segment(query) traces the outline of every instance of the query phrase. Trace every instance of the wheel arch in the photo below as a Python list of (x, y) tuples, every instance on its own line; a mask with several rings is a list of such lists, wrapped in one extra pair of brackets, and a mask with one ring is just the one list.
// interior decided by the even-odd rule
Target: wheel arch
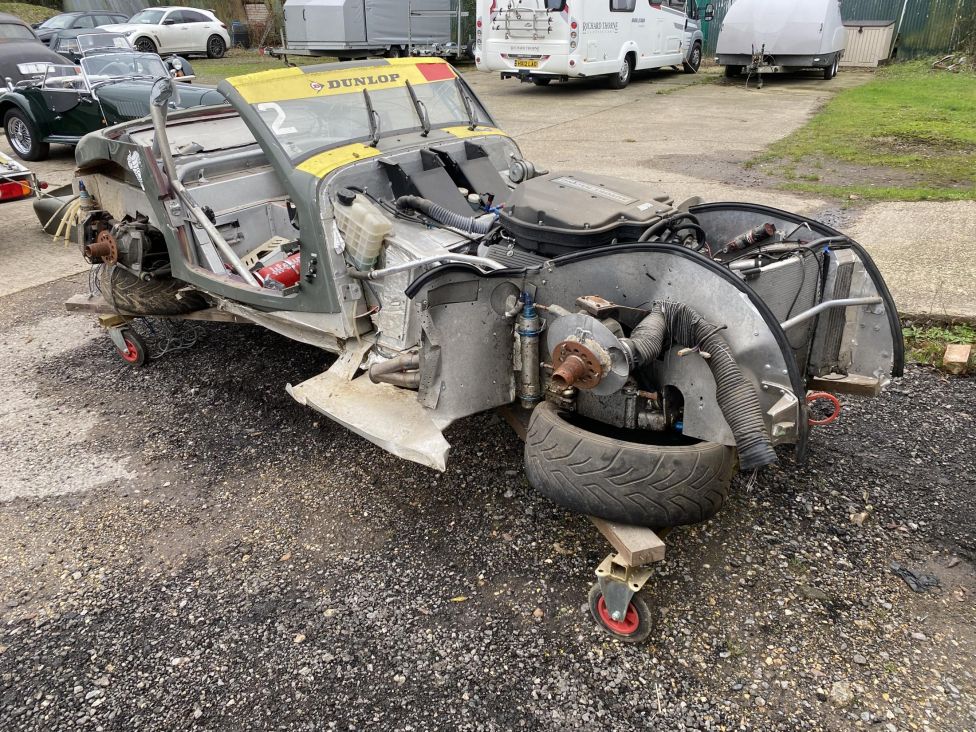
[(37, 131), (39, 141), (43, 143), (47, 142), (50, 132), (50, 127), (37, 119), (31, 112), (29, 100), (21, 94), (11, 93), (7, 93), (0, 101), (0, 125), (4, 125), (6, 116), (11, 111), (16, 110), (22, 113), (34, 127)]

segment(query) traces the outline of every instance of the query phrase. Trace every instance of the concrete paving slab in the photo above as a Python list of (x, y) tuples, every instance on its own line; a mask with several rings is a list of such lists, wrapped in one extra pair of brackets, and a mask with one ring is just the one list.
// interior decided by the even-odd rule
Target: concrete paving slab
[(976, 260), (972, 256), (972, 244), (976, 235), (976, 201), (957, 201), (953, 202), (903, 202), (881, 203), (869, 206), (846, 231), (870, 251), (891, 289), (899, 311), (905, 314), (950, 318), (976, 318)]
[[(70, 243), (66, 246), (63, 241), (54, 242), (51, 237), (42, 231), (32, 208), (32, 199), (0, 205), (0, 297), (56, 280), (89, 269), (75, 246)], [(49, 183), (52, 189), (71, 182), (74, 166), (73, 151), (67, 147), (53, 146), (51, 160), (27, 164), (41, 179)], [(12, 154), (5, 138), (0, 138), (0, 147), (6, 154)]]

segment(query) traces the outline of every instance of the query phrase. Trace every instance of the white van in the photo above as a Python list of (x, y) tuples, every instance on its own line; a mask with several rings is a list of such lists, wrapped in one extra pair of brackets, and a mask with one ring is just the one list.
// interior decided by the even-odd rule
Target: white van
[[(526, 0), (477, 0), (475, 59), (479, 70), (501, 72), (502, 78), (515, 78), (544, 86), (555, 80), (600, 76), (607, 77), (610, 87), (619, 89), (627, 86), (635, 70), (680, 66), (688, 73), (696, 73), (701, 63), (703, 38), (699, 25), (699, 7), (696, 0)], [(711, 20), (712, 7), (708, 5), (704, 11), (704, 20)]]

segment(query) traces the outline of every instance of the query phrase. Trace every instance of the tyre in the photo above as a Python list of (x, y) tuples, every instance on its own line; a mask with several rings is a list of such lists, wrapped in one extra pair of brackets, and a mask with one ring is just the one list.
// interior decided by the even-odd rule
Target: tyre
[(600, 585), (597, 581), (591, 586), (588, 596), (588, 602), (591, 613), (595, 621), (600, 628), (614, 637), (624, 642), (633, 643), (640, 643), (647, 639), (653, 627), (653, 620), (649, 607), (639, 594), (635, 594), (629, 604), (624, 617), (619, 619), (612, 618), (606, 606)]
[(134, 46), (136, 50), (146, 53), (157, 53), (157, 47), (153, 40), (147, 37), (140, 37), (135, 41)]
[(719, 444), (686, 440), (678, 444), (650, 444), (626, 441), (585, 429), (548, 403), (542, 403), (533, 411), (526, 434), (524, 453), (526, 474), (530, 485), (554, 502), (573, 511), (631, 525), (664, 528), (701, 522), (716, 514), (728, 496), (730, 482), (735, 469), (735, 449)]
[(630, 83), (634, 67), (634, 63), (629, 54), (624, 58), (620, 71), (608, 77), (608, 84), (611, 89), (619, 90), (625, 88)]
[(216, 34), (209, 37), (206, 46), (206, 54), (209, 59), (218, 59), (223, 57), (226, 51), (226, 44), (222, 37)]
[(736, 66), (728, 65), (725, 68), (724, 74), (726, 78), (736, 78), (740, 76), (741, 72), (741, 66), (735, 65)]
[(399, 58), (405, 55), (402, 48), (399, 46), (393, 46), (386, 52), (386, 57), (391, 58)]
[(532, 79), (533, 84), (537, 86), (544, 87), (549, 85), (553, 81), (549, 78), (543, 77), (537, 77)]
[(41, 141), (39, 132), (29, 116), (17, 108), (9, 110), (4, 117), (4, 128), (7, 140), (16, 155), (25, 161), (41, 161), (48, 158), (50, 150), (50, 144)]
[(831, 65), (823, 69), (823, 73), (824, 79), (828, 81), (832, 79), (836, 76), (839, 64), (839, 58), (836, 56)]
[(702, 59), (702, 47), (700, 43), (696, 42), (693, 47), (688, 59), (682, 63), (684, 72), (690, 74), (697, 73), (700, 67)]
[(208, 305), (199, 294), (192, 292), (179, 292), (186, 288), (185, 284), (172, 278), (161, 278), (144, 281), (118, 265), (103, 266), (100, 278), (100, 287), (105, 300), (120, 313), (135, 315), (179, 315), (204, 308)]
[(122, 350), (117, 348), (120, 357), (127, 363), (135, 367), (139, 367), (144, 365), (148, 358), (146, 347), (141, 338), (130, 329), (124, 329), (122, 334), (126, 349)]

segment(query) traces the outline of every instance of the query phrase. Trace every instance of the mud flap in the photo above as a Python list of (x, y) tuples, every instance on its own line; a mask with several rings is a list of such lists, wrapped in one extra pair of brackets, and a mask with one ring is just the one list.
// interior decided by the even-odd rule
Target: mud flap
[(358, 351), (358, 358), (342, 357), (328, 370), (295, 386), (287, 385), (285, 390), (300, 404), (310, 407), (337, 422), (394, 455), (443, 472), (446, 468), (446, 460), (450, 447), (431, 415), (417, 400), (417, 392), (383, 384), (374, 384), (365, 374), (352, 379), (363, 353)]

